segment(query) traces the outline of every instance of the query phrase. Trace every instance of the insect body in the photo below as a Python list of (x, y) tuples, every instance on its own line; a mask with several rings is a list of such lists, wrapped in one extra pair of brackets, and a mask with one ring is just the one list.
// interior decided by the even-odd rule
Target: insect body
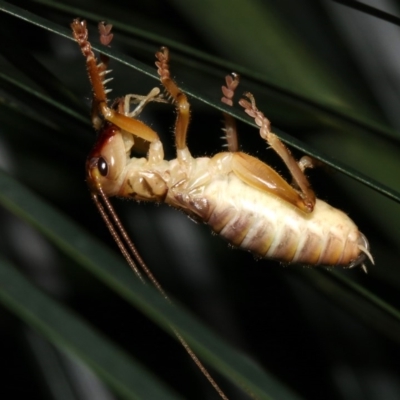
[[(88, 68), (94, 91), (93, 121), (100, 134), (97, 143), (89, 156), (87, 167), (89, 184), (94, 192), (101, 190), (107, 196), (127, 197), (138, 200), (164, 202), (183, 211), (193, 218), (205, 222), (214, 230), (234, 245), (250, 251), (258, 256), (275, 259), (288, 263), (352, 267), (362, 264), (366, 255), (372, 260), (366, 238), (347, 215), (315, 197), (304, 173), (304, 168), (312, 166), (307, 157), (297, 163), (283, 144), (270, 130), (270, 123), (257, 108), (253, 96), (249, 94), (239, 102), (260, 128), (260, 135), (279, 154), (290, 170), (296, 187), (290, 185), (270, 167), (250, 155), (237, 151), (235, 127), (228, 116), (227, 129), (231, 138), (228, 144), (229, 152), (222, 152), (212, 157), (193, 158), (186, 144), (186, 136), (189, 120), (189, 104), (185, 95), (170, 77), (168, 49), (163, 48), (156, 54), (158, 71), (161, 82), (177, 107), (175, 131), (177, 158), (170, 161), (164, 159), (163, 146), (156, 132), (136, 118), (145, 105), (152, 101), (160, 101), (159, 91), (156, 87), (146, 96), (128, 95), (116, 102), (111, 109), (107, 104), (104, 77), (107, 71), (104, 63), (97, 65), (88, 41), (86, 27), (83, 32), (81, 22), (76, 22), (73, 28), (75, 36), (87, 58)], [(129, 156), (137, 138), (150, 142), (147, 157), (137, 158)], [(238, 75), (227, 77), (223, 101), (231, 106), (234, 91), (238, 83)], [(106, 44), (109, 33), (103, 25), (103, 40)], [(129, 111), (132, 99), (139, 103), (135, 110)]]
[[(192, 158), (188, 151), (181, 151), (181, 158), (170, 161), (162, 160), (162, 147), (160, 143), (152, 156), (153, 162), (143, 158), (129, 158), (130, 148), (129, 134), (109, 127), (104, 131), (107, 138), (101, 148), (95, 150), (90, 157), (92, 168), (89, 174), (107, 191), (106, 194), (133, 198), (139, 200), (161, 201), (182, 210), (197, 220), (205, 221), (215, 231), (232, 243), (263, 257), (273, 258), (287, 262), (295, 262), (312, 265), (335, 265), (352, 266), (360, 263), (368, 247), (365, 237), (359, 232), (355, 224), (342, 212), (317, 199), (313, 211), (308, 213), (279, 197), (274, 194), (251, 187), (234, 172), (234, 167), (240, 171), (242, 156), (246, 162), (249, 156), (241, 153), (220, 153), (211, 158)], [(256, 159), (250, 159), (257, 167), (264, 168), (264, 164)], [(111, 161), (117, 154), (123, 156), (120, 160)]]
[[(256, 158), (238, 151), (237, 138), (234, 119), (225, 113), (226, 137), (229, 151), (216, 154), (212, 157), (193, 158), (186, 144), (186, 137), (190, 114), (190, 106), (186, 96), (170, 77), (168, 49), (163, 48), (156, 53), (158, 72), (161, 82), (177, 109), (175, 128), (176, 158), (169, 161), (164, 159), (163, 145), (156, 132), (136, 118), (149, 102), (164, 101), (157, 87), (144, 96), (131, 94), (115, 101), (110, 108), (107, 101), (106, 80), (108, 57), (100, 53), (100, 64), (96, 59), (90, 45), (85, 21), (75, 19), (71, 25), (73, 34), (85, 57), (89, 76), (93, 90), (92, 121), (98, 133), (98, 139), (87, 160), (87, 179), (94, 200), (113, 237), (130, 266), (141, 280), (143, 271), (168, 302), (168, 297), (139, 255), (108, 200), (110, 196), (126, 197), (141, 201), (164, 202), (183, 211), (193, 219), (207, 223), (214, 230), (234, 245), (250, 251), (261, 257), (272, 258), (288, 263), (294, 263), (351, 267), (362, 264), (366, 256), (373, 262), (365, 236), (358, 229), (351, 219), (342, 212), (316, 198), (304, 173), (305, 169), (313, 166), (310, 158), (304, 156), (298, 164), (283, 143), (271, 132), (269, 120), (257, 109), (253, 95), (247, 94), (239, 103), (260, 128), (260, 136), (275, 150), (285, 163), (292, 175), (295, 184), (290, 185), (273, 169)], [(170, 327), (192, 359), (223, 400), (227, 398), (176, 328)], [(226, 86), (222, 87), (223, 96), (222, 101), (231, 107), (235, 90), (239, 82), (239, 77), (233, 74), (226, 77)], [(107, 46), (112, 39), (111, 26), (100, 23), (99, 27), (101, 42)], [(149, 145), (146, 157), (132, 157), (131, 152), (136, 149), (137, 142), (145, 140)], [(136, 108), (131, 112), (131, 103), (137, 103)]]

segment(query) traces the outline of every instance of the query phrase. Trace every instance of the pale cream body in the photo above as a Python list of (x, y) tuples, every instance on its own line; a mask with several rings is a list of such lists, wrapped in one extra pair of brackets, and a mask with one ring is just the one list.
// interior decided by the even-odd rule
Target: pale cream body
[[(366, 240), (352, 220), (344, 213), (317, 199), (313, 212), (307, 214), (291, 204), (272, 194), (252, 187), (240, 180), (232, 171), (231, 165), (233, 153), (220, 153), (211, 158), (192, 158), (187, 148), (178, 152), (178, 158), (170, 161), (164, 160), (161, 141), (151, 145), (148, 158), (129, 158), (127, 149), (124, 158), (118, 157), (119, 163), (125, 158), (125, 165), (118, 165), (119, 173), (109, 190), (104, 190), (107, 194), (166, 203), (183, 211), (193, 218), (208, 224), (217, 233), (234, 245), (249, 251), (260, 257), (271, 258), (290, 263), (300, 263), (306, 265), (331, 265), (354, 266), (363, 254), (359, 246), (365, 246)], [(130, 143), (125, 143), (125, 149), (130, 147)], [(108, 188), (104, 182), (103, 189)]]

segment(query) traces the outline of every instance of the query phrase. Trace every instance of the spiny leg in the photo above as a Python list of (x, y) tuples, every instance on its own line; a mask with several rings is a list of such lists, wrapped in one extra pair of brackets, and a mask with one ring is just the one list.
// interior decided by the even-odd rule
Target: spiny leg
[[(226, 139), (228, 143), (228, 150), (233, 153), (231, 160), (231, 164), (232, 170), (238, 178), (252, 187), (265, 192), (271, 193), (285, 201), (290, 203), (302, 210), (306, 211), (303, 200), (298, 192), (291, 186), (273, 169), (258, 159), (249, 155), (238, 151), (238, 145), (236, 128), (236, 124), (234, 118), (224, 112), (226, 128)], [(233, 106), (233, 99), (235, 90), (239, 83), (239, 74), (226, 75), (226, 86), (222, 86), (223, 97), (221, 101), (229, 106)]]
[[(98, 27), (100, 43), (105, 46), (109, 46), (114, 36), (111, 32), (112, 28), (112, 24), (105, 24), (105, 22), (99, 22)], [(106, 75), (113, 70), (107, 70), (110, 58), (105, 53), (100, 52), (99, 56), (100, 62), (97, 66), (98, 72), (102, 79), (103, 86), (114, 79), (112, 77), (106, 80), (104, 79)], [(106, 89), (105, 92), (106, 94), (112, 91), (110, 89)]]
[[(235, 91), (239, 84), (240, 80), (240, 75), (233, 72), (233, 73), (225, 77), (226, 85), (221, 87), (223, 95), (220, 101), (229, 106), (233, 106), (233, 99)], [(226, 139), (228, 143), (228, 147), (229, 151), (233, 152), (238, 151), (238, 145), (236, 125), (235, 119), (230, 115), (226, 113), (223, 113), (225, 119), (226, 131)], [(313, 168), (322, 164), (320, 161), (313, 158), (309, 156), (303, 156), (298, 163), (301, 170), (303, 172), (308, 168)], [(231, 143), (237, 146), (231, 149)]]
[(229, 106), (233, 106), (233, 99), (237, 86), (239, 85), (240, 77), (238, 74), (234, 73), (230, 74), (225, 77), (226, 86), (222, 86), (221, 88), (223, 95), (221, 99), (221, 101)]
[(90, 44), (88, 40), (88, 33), (86, 21), (77, 19), (75, 19), (71, 24), (73, 35), (80, 47), (83, 54), (86, 59), (86, 64), (93, 91), (92, 116), (92, 123), (97, 131), (100, 127), (102, 122), (98, 115), (98, 109), (101, 102), (107, 102), (107, 97), (103, 82), (104, 78), (105, 70), (101, 64), (97, 66), (97, 61)]
[(301, 192), (301, 196), (307, 211), (311, 212), (313, 209), (316, 201), (314, 192), (312, 191), (311, 186), (303, 172), (302, 169), (293, 157), (288, 149), (280, 140), (276, 135), (271, 132), (271, 128), (270, 121), (266, 118), (262, 112), (257, 109), (254, 97), (249, 93), (244, 94), (250, 101), (242, 99), (238, 103), (244, 108), (245, 112), (255, 120), (256, 125), (260, 127), (260, 135), (276, 152), (283, 160), (290, 172), (297, 186)]
[[(148, 103), (152, 101), (167, 102), (159, 96), (160, 92), (159, 88), (153, 88), (147, 96), (132, 94), (124, 96), (124, 101), (123, 108), (121, 102), (118, 103), (118, 111), (126, 116), (133, 118), (138, 116), (146, 105)], [(98, 27), (100, 41), (102, 45), (109, 46), (114, 36), (111, 32), (112, 28), (112, 24), (105, 24), (105, 22), (99, 22)], [(104, 80), (105, 75), (112, 71), (107, 69), (110, 58), (103, 53), (99, 53), (100, 62), (97, 66), (99, 73), (99, 75), (103, 77), (103, 86), (114, 78)], [(130, 112), (130, 104), (132, 100), (138, 104), (134, 110)], [(93, 114), (97, 114), (98, 106), (93, 101)], [(112, 90), (105, 90), (106, 94)]]
[[(103, 87), (106, 94), (112, 91), (105, 89), (105, 84), (114, 79), (112, 78), (105, 80), (105, 75), (111, 72), (111, 70), (108, 70), (109, 57), (103, 53), (100, 53), (99, 56), (100, 61), (97, 65), (97, 70), (102, 82)], [(99, 37), (102, 44), (106, 46), (109, 46), (113, 38), (113, 34), (111, 34), (112, 25), (110, 24), (106, 25), (103, 21), (98, 24)], [(94, 94), (92, 101), (91, 114), (92, 123), (97, 131), (101, 128), (103, 122), (98, 113), (99, 107), (99, 103)]]
[(173, 98), (177, 111), (177, 116), (175, 124), (175, 139), (179, 157), (179, 150), (187, 149), (186, 142), (187, 131), (190, 117), (190, 105), (185, 94), (180, 89), (170, 76), (169, 65), (169, 52), (167, 47), (161, 47), (160, 51), (156, 53), (157, 62), (155, 63), (157, 67), (161, 82), (169, 94)]
[[(71, 25), (73, 35), (80, 47), (82, 52), (85, 57), (89, 78), (91, 82), (93, 91), (93, 100), (97, 108), (97, 113), (117, 127), (143, 139), (151, 143), (159, 142), (159, 138), (156, 132), (142, 122), (124, 115), (116, 110), (114, 110), (107, 105), (107, 92), (104, 86), (104, 75), (105, 71), (100, 62), (99, 66), (88, 39), (88, 33), (86, 21), (78, 19), (74, 19)], [(110, 39), (110, 32), (102, 35), (107, 43)], [(98, 129), (98, 117), (92, 121), (96, 129)], [(104, 28), (106, 32), (108, 28)]]
[[(232, 172), (243, 182), (252, 187), (267, 193), (271, 193), (285, 201), (304, 211), (308, 211), (298, 191), (290, 185), (272, 168), (258, 159), (247, 154), (238, 151), (236, 127), (235, 121), (232, 116), (224, 113), (226, 126), (226, 136), (229, 151), (233, 153), (231, 159), (231, 164)], [(239, 76), (235, 74), (226, 76), (226, 86), (222, 86), (223, 97), (221, 101), (229, 106), (233, 106), (233, 99), (235, 90), (239, 83)]]
[[(237, 152), (239, 149), (236, 122), (233, 116), (224, 112), (223, 112), (225, 128), (224, 128), (228, 151), (233, 152)], [(225, 77), (226, 86), (221, 87), (223, 95), (221, 101), (229, 106), (233, 106), (233, 99), (235, 91), (239, 83), (240, 78), (238, 74), (234, 73)]]

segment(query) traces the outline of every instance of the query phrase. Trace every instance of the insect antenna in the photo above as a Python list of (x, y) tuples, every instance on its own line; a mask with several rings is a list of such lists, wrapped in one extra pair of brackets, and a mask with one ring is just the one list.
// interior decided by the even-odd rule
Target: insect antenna
[[(101, 190), (100, 195), (106, 205), (106, 209), (99, 199), (98, 195), (96, 193), (92, 193), (92, 198), (99, 212), (118, 247), (126, 260), (128, 264), (142, 282), (145, 283), (144, 279), (134, 260), (129, 253), (120, 235), (114, 225), (116, 225), (120, 222), (115, 212), (104, 193)], [(133, 249), (137, 252), (136, 248)], [(110, 210), (110, 205), (111, 207), (111, 213)], [(106, 212), (108, 211), (110, 215)]]
[[(128, 264), (144, 285), (146, 283), (142, 273), (146, 275), (148, 279), (155, 287), (167, 302), (172, 303), (161, 285), (146, 264), (140, 255), (136, 247), (130, 238), (107, 196), (99, 186), (97, 189), (98, 193), (92, 193), (92, 198), (112, 236)], [(228, 398), (199, 359), (187, 342), (173, 325), (169, 324), (171, 329), (181, 344), (192, 360), (216, 391), (222, 400), (228, 400)], [(142, 269), (141, 273), (137, 265)]]

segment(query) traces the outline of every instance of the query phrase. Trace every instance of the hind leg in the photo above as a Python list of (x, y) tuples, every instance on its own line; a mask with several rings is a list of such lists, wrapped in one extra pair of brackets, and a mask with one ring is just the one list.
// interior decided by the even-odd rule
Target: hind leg
[(254, 98), (249, 92), (244, 95), (250, 100), (242, 99), (238, 102), (244, 109), (246, 113), (254, 119), (256, 124), (260, 129), (260, 135), (276, 152), (283, 160), (290, 172), (296, 185), (300, 190), (302, 199), (305, 207), (308, 212), (312, 211), (314, 207), (316, 199), (315, 200), (315, 195), (307, 178), (303, 172), (305, 168), (309, 167), (306, 161), (303, 166), (298, 164), (288, 149), (275, 134), (271, 132), (271, 128), (270, 121), (266, 118), (262, 112), (257, 109)]
[[(227, 113), (223, 113), (225, 120), (225, 135), (229, 152), (233, 153), (231, 159), (231, 169), (238, 178), (250, 186), (262, 191), (274, 194), (274, 195), (304, 211), (308, 211), (308, 207), (305, 207), (304, 202), (298, 192), (291, 186), (274, 170), (266, 164), (256, 158), (244, 153), (238, 151), (238, 143), (235, 119)], [(226, 86), (222, 86), (222, 90), (223, 96), (221, 101), (229, 106), (233, 106), (233, 99), (235, 91), (239, 83), (239, 76), (236, 74), (226, 75)]]

